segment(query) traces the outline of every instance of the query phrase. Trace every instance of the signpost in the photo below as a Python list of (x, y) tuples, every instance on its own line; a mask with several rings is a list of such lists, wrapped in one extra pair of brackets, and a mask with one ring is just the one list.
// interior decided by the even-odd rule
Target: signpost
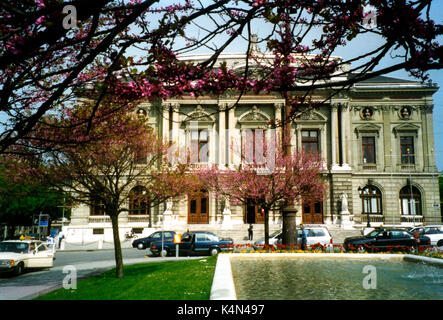
[[(44, 230), (48, 230), (47, 229), (49, 225), (49, 215), (45, 214), (40, 214), (39, 217), (38, 222), (39, 234), (39, 238), (41, 241), (41, 228), (47, 228)], [(45, 233), (46, 236), (46, 231)]]
[(177, 234), (174, 234), (173, 242), (176, 244), (176, 257), (178, 260), (179, 256), (179, 245), (181, 242), (181, 234), (175, 233)]

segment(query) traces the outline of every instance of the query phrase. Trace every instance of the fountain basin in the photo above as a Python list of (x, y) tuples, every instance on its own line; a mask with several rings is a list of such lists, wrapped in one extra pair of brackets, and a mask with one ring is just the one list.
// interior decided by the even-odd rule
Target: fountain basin
[[(237, 299), (244, 300), (287, 299), (291, 300), (304, 299), (374, 300), (381, 299), (385, 300), (410, 299), (443, 299), (443, 260), (407, 254), (358, 254), (314, 253), (249, 253), (245, 254), (219, 254), (211, 292), (211, 299), (216, 300), (220, 299), (227, 300)], [(364, 288), (365, 277), (369, 276), (369, 272), (363, 273), (364, 266), (370, 266), (371, 270), (375, 270), (377, 287), (370, 289)]]

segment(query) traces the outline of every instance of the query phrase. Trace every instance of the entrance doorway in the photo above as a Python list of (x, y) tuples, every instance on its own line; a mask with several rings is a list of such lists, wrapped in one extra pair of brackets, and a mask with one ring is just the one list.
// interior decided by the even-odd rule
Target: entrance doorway
[(197, 197), (188, 201), (188, 224), (209, 224), (209, 198), (206, 192), (201, 196)]
[(244, 213), (245, 211), (244, 219), (244, 223), (247, 224), (263, 224), (264, 222), (264, 214), (259, 207), (250, 203), (245, 204)]
[(322, 202), (317, 202), (313, 201), (311, 202), (307, 202), (303, 203), (303, 210), (302, 214), (303, 218), (303, 224), (322, 224), (323, 222), (323, 207)]

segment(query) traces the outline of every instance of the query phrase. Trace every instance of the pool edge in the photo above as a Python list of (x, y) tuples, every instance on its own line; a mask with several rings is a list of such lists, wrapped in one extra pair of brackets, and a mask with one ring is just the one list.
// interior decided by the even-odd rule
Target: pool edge
[(300, 258), (304, 257), (317, 258), (326, 258), (328, 257), (354, 259), (353, 258), (365, 259), (369, 258), (386, 259), (399, 259), (412, 262), (423, 262), (441, 267), (443, 267), (443, 260), (434, 258), (418, 256), (409, 254), (375, 254), (325, 253), (233, 253), (229, 254), (219, 254), (217, 260), (210, 296), (210, 300), (237, 300), (237, 296), (231, 268), (231, 258), (244, 257), (248, 258), (261, 257), (265, 256), (269, 258), (280, 257), (280, 258), (285, 257)]

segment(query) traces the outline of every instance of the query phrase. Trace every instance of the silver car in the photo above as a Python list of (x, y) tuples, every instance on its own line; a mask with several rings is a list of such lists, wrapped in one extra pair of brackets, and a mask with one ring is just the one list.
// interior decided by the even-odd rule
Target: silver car
[[(305, 230), (307, 234), (307, 240), (306, 244), (308, 248), (319, 244), (325, 247), (332, 247), (332, 238), (327, 228), (322, 226), (305, 226)], [(281, 244), (282, 240), (282, 231), (277, 231), (269, 236), (269, 245)], [(254, 249), (261, 249), (265, 244), (264, 238), (257, 240), (254, 244)], [(301, 232), (299, 228), (297, 228), (297, 235), (298, 233), (297, 242), (299, 244), (301, 244)]]
[(410, 230), (410, 232), (414, 233), (417, 232), (421, 235), (423, 235), (430, 238), (431, 242), (431, 245), (437, 245), (438, 247), (443, 246), (443, 225), (427, 225), (425, 226), (417, 227)]

